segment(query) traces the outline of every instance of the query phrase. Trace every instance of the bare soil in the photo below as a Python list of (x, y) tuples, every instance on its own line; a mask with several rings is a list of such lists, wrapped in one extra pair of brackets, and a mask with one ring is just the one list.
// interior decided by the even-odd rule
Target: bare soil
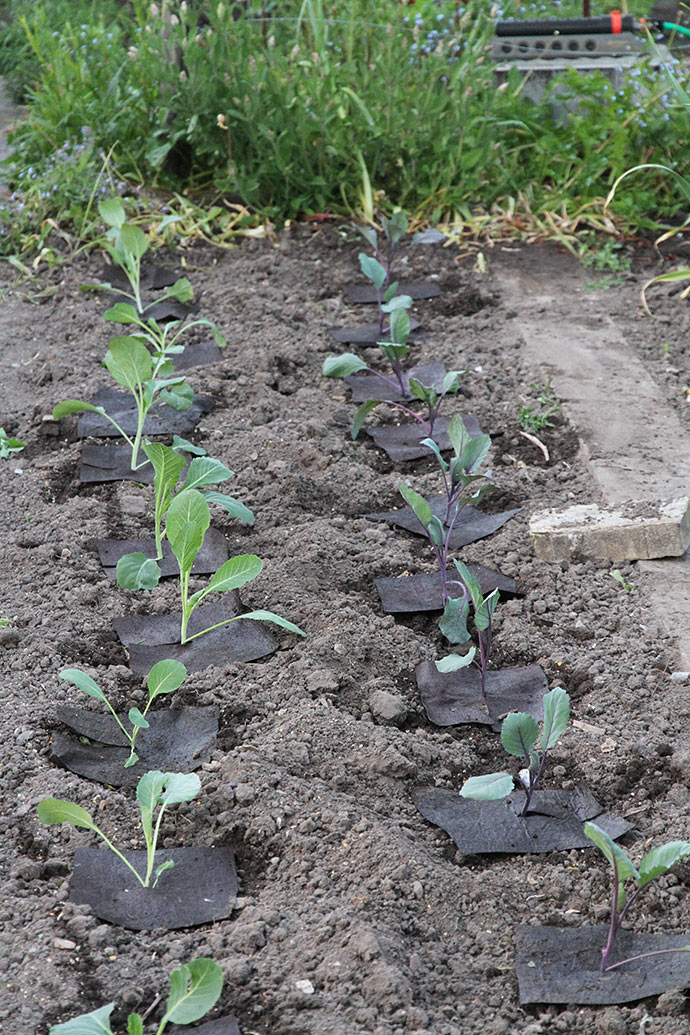
[[(56, 269), (31, 284), (6, 284), (0, 318), (0, 426), (28, 443), (24, 452), (0, 463), (4, 628), (0, 629), (4, 817), (0, 826), (0, 870), (4, 895), (2, 953), (8, 963), (0, 1001), (2, 1031), (45, 1035), (50, 1024), (115, 1000), (120, 1024), (129, 1009), (145, 1010), (167, 987), (166, 976), (178, 963), (209, 954), (225, 968), (226, 984), (218, 1010), (237, 1014), (243, 1035), (551, 1035), (680, 1035), (690, 1030), (686, 999), (676, 992), (623, 1008), (519, 1007), (515, 975), (514, 928), (520, 923), (575, 926), (606, 922), (608, 875), (595, 849), (528, 857), (461, 857), (448, 836), (422, 819), (410, 795), (418, 783), (458, 789), (465, 777), (506, 765), (496, 734), (482, 727), (435, 728), (427, 721), (414, 683), (414, 666), (444, 650), (434, 615), (395, 620), (381, 611), (373, 577), (432, 570), (424, 540), (361, 516), (399, 505), (396, 483), (403, 476), (420, 491), (438, 492), (438, 477), (430, 460), (396, 467), (365, 438), (352, 443), (348, 431), (353, 412), (345, 385), (320, 377), (322, 359), (343, 349), (329, 338), (328, 328), (371, 319), (371, 310), (344, 304), (339, 286), (356, 278), (358, 242), (348, 229), (303, 227), (273, 242), (246, 240), (233, 250), (195, 248), (162, 260), (186, 268), (205, 316), (215, 321), (230, 340), (221, 363), (189, 372), (191, 384), (217, 401), (193, 437), (236, 472), (231, 490), (256, 511), (256, 524), (247, 529), (214, 512), (233, 553), (254, 552), (265, 560), (264, 573), (244, 591), (245, 603), (282, 612), (309, 632), (304, 642), (282, 633), (280, 652), (262, 662), (215, 668), (190, 676), (171, 703), (218, 705), (222, 729), (211, 759), (201, 767), (202, 797), (170, 811), (162, 845), (229, 844), (236, 853), (241, 887), (232, 918), (203, 928), (132, 933), (107, 924), (66, 900), (75, 847), (95, 844), (92, 834), (39, 824), (35, 805), (46, 795), (69, 798), (96, 812), (100, 824), (123, 848), (141, 847), (132, 791), (104, 789), (55, 766), (49, 758), (55, 703), (83, 704), (77, 691), (57, 677), (64, 665), (86, 668), (123, 708), (142, 697), (142, 681), (132, 676), (112, 626), (113, 616), (174, 609), (174, 585), (130, 596), (104, 577), (91, 539), (151, 533), (151, 489), (128, 482), (81, 488), (78, 481), (79, 444), (71, 424), (43, 420), (59, 400), (91, 394), (109, 380), (100, 364), (112, 329), (102, 321), (103, 297), (79, 290), (101, 267), (96, 257)], [(633, 564), (621, 568), (631, 592), (612, 579), (606, 562), (547, 564), (534, 559), (526, 525), (533, 510), (599, 500), (575, 434), (561, 415), (541, 434), (551, 458), (519, 433), (517, 407), (533, 401), (543, 372), (526, 367), (512, 318), (488, 278), (473, 273), (474, 256), (454, 248), (418, 247), (407, 252), (405, 276), (436, 276), (444, 294), (414, 307), (429, 336), (414, 350), (415, 363), (438, 359), (467, 370), (461, 395), (450, 407), (474, 413), (493, 438), (491, 463), (499, 490), (485, 505), (495, 509), (519, 506), (522, 512), (490, 538), (463, 549), (462, 560), (494, 567), (518, 579), (521, 595), (498, 606), (493, 665), (538, 664), (572, 695), (574, 723), (554, 751), (548, 786), (567, 788), (584, 780), (604, 806), (635, 824), (623, 841), (635, 859), (658, 842), (690, 836), (689, 706), (686, 687), (673, 679), (674, 645), (651, 610)], [(606, 304), (688, 420), (684, 386), (690, 383), (687, 307), (663, 290), (656, 297), (663, 324), (642, 315), (638, 286), (657, 270), (653, 254), (642, 250), (628, 279), (605, 294)], [(646, 891), (635, 920), (641, 931), (690, 932), (689, 864)], [(489, 265), (521, 262), (521, 250), (488, 251)], [(563, 254), (541, 250), (543, 278)], [(393, 696), (390, 719), (380, 717), (381, 691)]]

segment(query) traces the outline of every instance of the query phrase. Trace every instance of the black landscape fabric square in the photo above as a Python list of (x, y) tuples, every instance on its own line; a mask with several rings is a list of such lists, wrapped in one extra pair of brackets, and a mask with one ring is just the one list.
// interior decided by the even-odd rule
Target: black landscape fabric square
[[(447, 432), (448, 418), (436, 418), (431, 436), (427, 428), (418, 422), (400, 425), (382, 425), (366, 429), (367, 434), (372, 438), (377, 446), (385, 451), (392, 460), (399, 461), (427, 458), (433, 455), (428, 447), (420, 445), (421, 440), (432, 437), (441, 451), (447, 451), (452, 448)], [(481, 434), (481, 429), (477, 419), (473, 414), (463, 418), (468, 433), (473, 436)]]
[[(442, 293), (439, 285), (433, 281), (416, 279), (399, 281), (396, 291), (396, 295), (408, 295), (414, 300), (430, 299), (438, 296)], [(361, 304), (375, 304), (378, 300), (376, 289), (369, 283), (351, 283), (343, 286), (342, 290), (350, 302)]]
[[(119, 559), (127, 553), (142, 553), (147, 557), (156, 558), (155, 539), (130, 539), (126, 540), (98, 539), (95, 543), (101, 563), (108, 578), (114, 579), (116, 575), (116, 566)], [(206, 532), (203, 543), (192, 568), (193, 575), (214, 573), (228, 558), (228, 545), (224, 535), (216, 529), (210, 527)], [(167, 539), (162, 542), (163, 557), (158, 561), (162, 576), (177, 575), (179, 571), (178, 564)]]
[[(131, 470), (131, 447), (124, 445), (99, 445), (86, 442), (82, 448), (80, 471), (80, 483), (87, 484), (126, 480), (133, 481), (142, 484), (153, 484), (154, 474), (152, 465), (147, 461), (136, 470)], [(140, 451), (140, 461), (146, 459), (144, 454)]]
[(170, 357), (175, 371), (185, 370), (193, 367), (209, 365), (219, 361), (223, 355), (221, 348), (213, 341), (186, 344), (182, 352)]
[(445, 364), (441, 362), (432, 362), (412, 367), (401, 376), (405, 390), (401, 393), (395, 374), (385, 374), (393, 384), (389, 385), (371, 373), (355, 374), (349, 376), (344, 379), (351, 389), (351, 401), (357, 403), (370, 400), (395, 401), (405, 400), (409, 401), (415, 398), (409, 388), (409, 379), (413, 378), (425, 386), (433, 388), (440, 393), (446, 370)]
[[(99, 919), (133, 930), (176, 929), (195, 926), (226, 918), (230, 915), (238, 887), (234, 856), (229, 848), (221, 846), (162, 849), (156, 852), (154, 868), (167, 860), (172, 860), (175, 866), (162, 874), (156, 888), (144, 888), (119, 858), (108, 848), (81, 848), (76, 851), (74, 869), (70, 885), (69, 900), (77, 904), (88, 904)], [(121, 853), (140, 875), (146, 874), (146, 851), (128, 851)]]
[[(145, 321), (151, 319), (161, 323), (172, 320), (181, 321), (198, 309), (198, 305), (194, 303), (182, 303), (173, 298), (169, 298), (158, 302), (145, 303), (145, 309), (142, 317)], [(114, 292), (109, 296), (108, 309), (118, 303), (132, 304), (132, 300), (124, 294)]]
[[(162, 289), (173, 285), (182, 275), (181, 273), (161, 267), (151, 263), (144, 262), (141, 266), (140, 275), (140, 289), (145, 291)], [(103, 266), (101, 279), (111, 285), (113, 289), (121, 291), (131, 291), (131, 286), (128, 278), (124, 271), (118, 266), (107, 263)]]
[[(375, 583), (385, 613), (393, 614), (443, 610), (443, 587), (440, 572), (432, 572), (408, 576), (392, 577), (388, 576), (376, 578)], [(468, 570), (480, 583), (481, 593), (485, 596), (498, 587), (500, 594), (514, 594), (518, 591), (515, 580), (503, 575), (499, 572), (480, 565), (468, 565)], [(450, 586), (448, 594), (452, 597), (461, 595), (459, 587)]]
[(489, 671), (486, 677), (486, 699), (482, 694), (479, 670), (473, 665), (447, 673), (440, 673), (433, 661), (422, 661), (415, 669), (417, 685), (429, 720), (435, 725), (442, 727), (470, 723), (491, 724), (498, 732), (504, 715), (511, 711), (527, 712), (540, 722), (543, 717), (543, 696), (548, 690), (548, 681), (541, 667), (535, 664)]
[[(636, 1001), (671, 990), (684, 990), (690, 987), (690, 953), (683, 951), (671, 952), (634, 961), (607, 972), (600, 972), (601, 951), (607, 943), (608, 926), (565, 928), (519, 925), (516, 931), (516, 967), (521, 1003), (594, 1005), (621, 1004)], [(610, 960), (614, 963), (644, 953), (674, 948), (681, 949), (690, 943), (690, 934), (645, 934), (622, 929), (616, 938), (615, 953)]]
[(172, 1025), (166, 1029), (167, 1035), (240, 1035), (240, 1030), (236, 1020), (232, 1015), (205, 1022), (197, 1026), (186, 1026)]
[[(333, 338), (342, 344), (365, 345), (376, 345), (387, 337), (387, 332), (381, 333), (379, 322), (373, 322), (351, 327), (337, 328), (332, 328), (330, 332)], [(410, 335), (408, 339), (408, 344), (415, 344), (415, 333), (421, 326), (420, 322), (410, 317)]]
[[(148, 714), (149, 729), (139, 729), (135, 742), (135, 749), (140, 761), (126, 769), (124, 764), (130, 753), (128, 743), (112, 716), (69, 706), (57, 706), (57, 718), (82, 738), (87, 737), (92, 743), (56, 732), (52, 736), (50, 757), (77, 774), (110, 786), (135, 787), (143, 773), (153, 770), (168, 772), (191, 772), (206, 759), (218, 733), (218, 709), (214, 707), (185, 707), (181, 709), (161, 709)], [(120, 720), (128, 728), (127, 716), (121, 713)]]
[(603, 811), (587, 787), (578, 786), (571, 790), (535, 791), (529, 813), (524, 818), (520, 815), (525, 799), (524, 792), (516, 790), (503, 801), (478, 801), (460, 797), (458, 791), (445, 788), (418, 787), (413, 790), (413, 799), (418, 809), (427, 820), (447, 832), (464, 855), (495, 853), (523, 854), (592, 847), (592, 843), (583, 833), (583, 823), (592, 820), (614, 839), (621, 836), (631, 827), (627, 821)]
[[(499, 529), (520, 511), (520, 507), (495, 514), (487, 514), (467, 504), (460, 511), (450, 536), (450, 549), (458, 549), (489, 536)], [(410, 506), (405, 505), (396, 510), (386, 512), (365, 514), (369, 520), (388, 522), (418, 535), (426, 535), (426, 531)], [(435, 494), (425, 497), (431, 506), (432, 513), (444, 524), (447, 509), (445, 496)]]
[[(191, 432), (204, 415), (212, 410), (214, 403), (209, 396), (197, 395), (189, 408), (183, 411), (179, 411), (160, 401), (154, 404), (147, 414), (144, 426), (145, 436), (182, 435)], [(103, 407), (117, 422), (125, 433), (132, 436), (136, 434), (138, 417), (133, 397), (130, 393), (119, 392), (106, 386), (97, 391), (90, 401), (93, 405)], [(114, 438), (118, 434), (113, 425), (98, 413), (86, 412), (80, 417), (77, 427), (77, 436), (81, 438), (92, 437)]]
[[(182, 662), (189, 672), (199, 671), (213, 665), (219, 666), (256, 660), (274, 652), (278, 646), (277, 640), (264, 623), (252, 620), (236, 621), (206, 633), (182, 646), (180, 642), (181, 614), (167, 615), (136, 615), (119, 618), (114, 621), (116, 632), (128, 651), (130, 668), (136, 674), (144, 676), (157, 661), (169, 658)], [(226, 600), (219, 604), (209, 604), (196, 608), (190, 620), (188, 630), (189, 636), (238, 614), (238, 595), (234, 592), (225, 594)]]

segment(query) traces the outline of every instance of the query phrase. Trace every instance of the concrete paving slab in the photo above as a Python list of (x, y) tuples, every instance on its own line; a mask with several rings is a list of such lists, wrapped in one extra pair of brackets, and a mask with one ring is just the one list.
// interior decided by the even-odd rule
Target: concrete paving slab
[[(586, 290), (586, 273), (575, 259), (565, 254), (549, 266), (548, 292), (542, 279), (543, 250), (526, 248), (509, 255), (498, 253), (491, 267), (493, 283), (504, 304), (514, 312), (516, 331), (524, 339), (526, 360), (549, 377), (564, 412), (581, 440), (582, 450), (592, 470), (595, 493), (606, 507), (628, 500), (667, 500), (690, 495), (690, 436), (612, 318), (607, 313), (607, 292)], [(639, 561), (640, 587), (646, 591), (657, 618), (678, 641), (677, 668), (690, 672), (690, 557), (675, 559)]]

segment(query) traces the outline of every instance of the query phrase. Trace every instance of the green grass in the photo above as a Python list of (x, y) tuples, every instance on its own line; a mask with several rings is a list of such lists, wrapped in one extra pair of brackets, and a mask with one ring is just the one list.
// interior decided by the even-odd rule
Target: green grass
[[(616, 94), (602, 75), (564, 76), (580, 107), (564, 127), (552, 121), (548, 98), (538, 106), (524, 99), (520, 77), (512, 74), (507, 88), (497, 91), (486, 49), (494, 29), (486, 3), (463, 7), (452, 0), (422, 0), (410, 7), (391, 0), (344, 0), (336, 5), (314, 0), (291, 4), (249, 0), (246, 15), (234, 18), (232, 3), (169, 3), (172, 19), (139, 1), (113, 5), (112, 0), (16, 0), (9, 6), (17, 17), (0, 58), (29, 102), (29, 115), (12, 136), (18, 157), (8, 169), (16, 204), (8, 206), (0, 238), (0, 252), (17, 251), (33, 224), (32, 247), (44, 245), (52, 216), (60, 226), (76, 226), (91, 195), (123, 189), (116, 180), (170, 190), (201, 191), (230, 199), (277, 223), (309, 213), (358, 211), (370, 185), (380, 208), (398, 207), (432, 221), (472, 219), (478, 212), (515, 212), (546, 228), (585, 220), (600, 225), (603, 201), (616, 178), (630, 166), (645, 160), (684, 169), (690, 161), (688, 113), (674, 104), (658, 74), (642, 69)], [(648, 170), (616, 194), (615, 211), (624, 224), (654, 223), (676, 214), (682, 202), (659, 172)], [(553, 13), (579, 13), (578, 6), (505, 6), (501, 16), (548, 16)]]

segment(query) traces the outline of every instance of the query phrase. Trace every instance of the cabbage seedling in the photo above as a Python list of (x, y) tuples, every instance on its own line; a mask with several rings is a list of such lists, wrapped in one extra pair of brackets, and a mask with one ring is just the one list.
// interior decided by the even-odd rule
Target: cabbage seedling
[(452, 532), (463, 507), (472, 500), (477, 501), (487, 492), (487, 486), (479, 487), (475, 483), (492, 478), (490, 472), (479, 473), (478, 469), (486, 457), (491, 443), (490, 436), (483, 434), (472, 436), (468, 434), (461, 416), (455, 414), (449, 422), (447, 431), (454, 455), (449, 463), (444, 460), (437, 444), (430, 437), (421, 443), (431, 449), (440, 465), (446, 493), (446, 510), (443, 522), (434, 514), (428, 501), (404, 482), (398, 483), (398, 490), (414, 512), (424, 529), (434, 552), (442, 578), (444, 607), (448, 600), (448, 556)]
[[(155, 888), (163, 872), (174, 867), (174, 861), (167, 860), (159, 864), (154, 870), (155, 854), (162, 819), (166, 809), (171, 805), (191, 800), (199, 794), (201, 787), (199, 777), (195, 774), (167, 773), (153, 770), (144, 774), (138, 782), (136, 794), (141, 816), (141, 824), (146, 844), (147, 862), (145, 874), (143, 878), (96, 824), (88, 811), (81, 806), (65, 800), (46, 798), (39, 803), (37, 810), (39, 820), (46, 825), (69, 823), (75, 827), (94, 831), (126, 866), (145, 889), (151, 886)], [(156, 808), (158, 813), (154, 823)]]
[[(187, 631), (189, 620), (194, 611), (210, 594), (238, 589), (256, 577), (263, 569), (263, 563), (256, 555), (241, 555), (231, 558), (218, 569), (206, 587), (190, 595), (189, 584), (192, 567), (203, 542), (206, 531), (210, 525), (210, 513), (207, 496), (195, 489), (184, 489), (174, 497), (167, 510), (165, 532), (179, 568), (182, 613), (180, 643), (185, 644), (212, 630), (241, 619), (271, 622), (287, 630), (305, 636), (304, 632), (286, 619), (270, 611), (261, 609), (227, 619), (190, 636)], [(119, 585), (127, 589), (149, 589), (156, 585), (160, 577), (160, 569), (156, 562), (136, 552), (120, 559), (116, 571)]]
[(129, 710), (128, 719), (132, 726), (131, 732), (126, 729), (104, 692), (89, 675), (78, 669), (67, 668), (60, 671), (60, 677), (74, 685), (90, 697), (103, 701), (111, 713), (115, 721), (128, 741), (130, 748), (130, 755), (123, 765), (129, 768), (139, 760), (134, 748), (135, 740), (139, 729), (148, 729), (149, 725), (146, 716), (154, 700), (159, 696), (176, 691), (182, 684), (188, 673), (184, 665), (174, 659), (165, 659), (155, 664), (149, 672), (147, 679), (148, 699), (143, 712), (134, 707)]
[(146, 417), (154, 402), (159, 400), (179, 411), (184, 411), (192, 405), (195, 393), (182, 376), (172, 376), (172, 362), (161, 356), (155, 358), (138, 338), (131, 336), (116, 336), (110, 339), (110, 346), (104, 360), (105, 365), (117, 383), (128, 390), (133, 396), (137, 413), (137, 426), (134, 438), (125, 433), (117, 421), (106, 412), (104, 408), (81, 400), (71, 399), (57, 404), (53, 411), (53, 418), (58, 419), (74, 413), (86, 411), (98, 413), (111, 423), (131, 448), (131, 470), (136, 470), (147, 462), (139, 463), (139, 454)]
[[(690, 854), (690, 841), (672, 841), (653, 849), (642, 858), (638, 870), (622, 848), (618, 845), (596, 824), (589, 822), (584, 824), (584, 833), (600, 850), (611, 866), (612, 872), (610, 927), (607, 941), (601, 952), (600, 971), (605, 972), (646, 957), (681, 951), (690, 951), (690, 944), (674, 949), (665, 949), (642, 953), (614, 963), (609, 962), (619, 930), (629, 910), (645, 887), (658, 877), (664, 875), (678, 862)], [(636, 889), (628, 896), (624, 882), (633, 878)]]
[[(376, 292), (380, 334), (384, 335), (386, 314), (391, 311), (387, 307), (395, 295), (398, 284), (392, 281), (393, 268), (401, 242), (408, 228), (408, 219), (402, 211), (397, 211), (390, 218), (383, 216), (382, 222), (386, 243), (384, 250), (380, 246), (376, 230), (370, 227), (361, 227), (359, 231), (373, 250), (374, 255), (370, 256), (363, 252), (359, 253), (360, 266), (365, 276), (372, 281)], [(411, 304), (410, 298), (407, 306)]]
[(8, 436), (4, 428), (0, 427), (0, 459), (7, 459), (13, 454), (19, 452), (24, 449), (25, 443), (15, 438)]
[(459, 583), (462, 588), (462, 597), (448, 597), (440, 623), (440, 630), (450, 643), (460, 645), (466, 643), (470, 638), (467, 626), (467, 620), (471, 611), (478, 642), (479, 654), (473, 645), (465, 655), (453, 653), (434, 663), (439, 672), (446, 673), (475, 664), (479, 671), (482, 694), (486, 698), (486, 675), (492, 647), (492, 618), (499, 599), (499, 589), (495, 589), (485, 597), (482, 596), (479, 580), (475, 578), (464, 564), (455, 560), (454, 563), (459, 576)]
[[(543, 696), (544, 716), (540, 748), (535, 747), (539, 738), (539, 728), (535, 718), (525, 713), (510, 713), (501, 724), (501, 742), (508, 753), (523, 759), (527, 766), (519, 772), (519, 781), (525, 792), (525, 802), (521, 815), (526, 815), (543, 774), (549, 753), (567, 727), (570, 713), (570, 697), (562, 687), (556, 687)], [(514, 785), (513, 777), (509, 773), (501, 772), (475, 777), (470, 777), (459, 791), (462, 797), (483, 801), (502, 800), (512, 792)]]
[[(223, 985), (223, 969), (210, 958), (200, 957), (174, 970), (170, 976), (170, 988), (165, 1013), (154, 1034), (161, 1035), (169, 1023), (187, 1025), (204, 1017), (212, 1008), (220, 997)], [(110, 1003), (100, 1008), (50, 1028), (49, 1035), (114, 1035), (109, 1020), (115, 1004)], [(147, 1014), (132, 1013), (128, 1015), (127, 1028), (128, 1035), (144, 1035), (144, 1021)]]
[[(144, 443), (143, 450), (154, 468), (154, 524), (157, 560), (162, 557), (163, 519), (169, 507), (186, 462), (176, 449), (160, 443)], [(226, 481), (233, 477), (233, 473), (219, 461), (206, 456), (198, 456), (192, 460), (180, 490), (196, 489)], [(217, 504), (233, 517), (248, 525), (253, 524), (254, 516), (251, 510), (235, 498), (219, 492), (203, 488), (203, 494), (208, 502)]]

